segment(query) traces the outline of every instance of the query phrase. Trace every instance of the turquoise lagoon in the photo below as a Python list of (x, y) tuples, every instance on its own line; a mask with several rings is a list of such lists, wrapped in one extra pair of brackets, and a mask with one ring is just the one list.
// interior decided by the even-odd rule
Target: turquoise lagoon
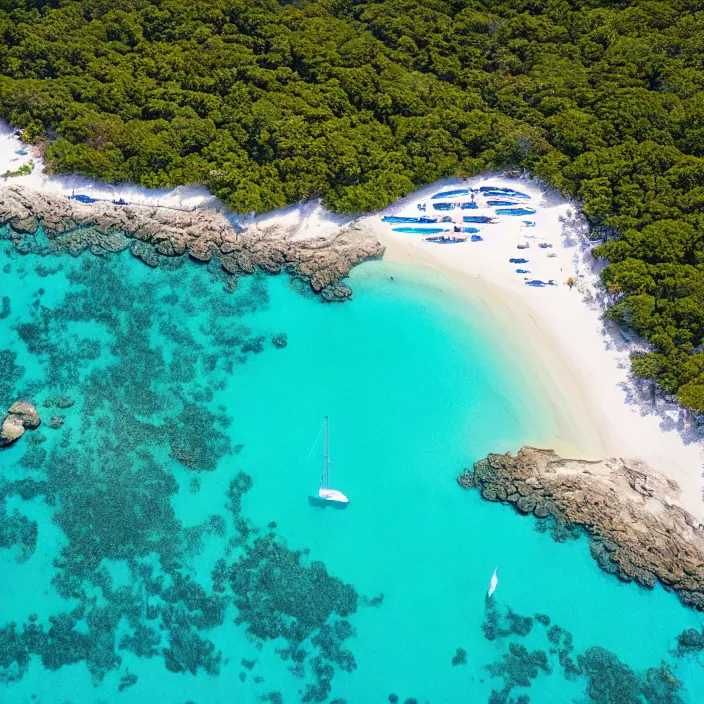
[[(376, 261), (352, 272), (353, 302), (325, 306), (289, 277), (249, 277), (232, 293), (220, 268), (179, 261), (153, 271), (126, 254), (106, 258), (21, 256), (7, 246), (2, 254), (2, 404), (21, 396), (35, 399), (44, 423), (0, 455), (5, 521), (0, 537), (0, 701), (5, 702), (361, 702), (483, 702), (697, 702), (704, 691), (704, 670), (695, 656), (676, 657), (676, 635), (704, 620), (661, 588), (648, 591), (600, 573), (583, 538), (557, 542), (534, 521), (458, 487), (455, 480), (463, 468), (488, 453), (546, 441), (556, 422), (524, 360), (512, 358), (481, 302), (461, 299), (437, 276)], [(324, 415), (331, 416), (332, 483), (352, 499), (347, 511), (312, 509), (306, 496), (316, 490), (321, 464), (318, 435)], [(484, 599), (495, 566), (501, 581), (491, 602)]]

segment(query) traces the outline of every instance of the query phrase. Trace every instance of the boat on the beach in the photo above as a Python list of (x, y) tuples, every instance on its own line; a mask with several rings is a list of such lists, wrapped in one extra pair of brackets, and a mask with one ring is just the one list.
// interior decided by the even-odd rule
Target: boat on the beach
[(479, 235), (471, 235), (471, 241), (474, 242), (483, 241), (483, 237)]
[(118, 205), (125, 205), (129, 204), (122, 198), (118, 198), (120, 199), (114, 200), (112, 202), (113, 204)]
[(501, 199), (499, 200), (488, 200), (487, 205), (491, 207), (504, 206), (514, 206), (518, 204), (514, 201), (510, 200)]
[(433, 205), (433, 209), (440, 211), (447, 211), (455, 209), (456, 205), (455, 203), (437, 203)]
[(472, 194), (472, 189), (459, 189), (455, 190), (452, 190), (440, 192), (430, 197), (432, 200), (444, 198), (458, 197), (467, 196)]
[(517, 245), (517, 249), (522, 249), (520, 250), (527, 249), (531, 246), (530, 245), (529, 243), (522, 243)]
[(467, 223), (486, 224), (495, 223), (497, 222), (497, 218), (493, 216), (485, 215), (471, 215), (467, 216), (463, 216), (463, 222)]
[(477, 228), (473, 227), (465, 227), (455, 226), (454, 229), (455, 232), (469, 233), (469, 234), (473, 233), (477, 233), (481, 231)]
[(437, 222), (437, 218), (418, 216), (399, 216), (390, 215), (382, 217), (382, 222), (391, 223), (433, 223)]
[(490, 581), (490, 585), (487, 593), (487, 597), (490, 598), (496, 590), (498, 583), (498, 579), (497, 575), (498, 565), (494, 571)]
[(497, 208), (496, 213), (498, 215), (523, 216), (526, 215), (532, 215), (536, 213), (534, 209), (518, 207), (519, 208)]
[(478, 204), (473, 200), (469, 202), (463, 202), (460, 204), (460, 208), (464, 210), (465, 209), (478, 209)]
[(535, 227), (536, 225), (537, 224), (533, 221), (524, 220), (522, 224), (526, 227), (531, 228)]
[(484, 186), (479, 188), (479, 191), (486, 196), (507, 196), (525, 199), (530, 199), (529, 195), (510, 188), (490, 186)]
[(530, 272), (529, 270), (521, 269), (516, 269), (515, 272), (519, 274), (529, 274)]
[(557, 286), (556, 282), (552, 279), (546, 282), (537, 279), (533, 279), (525, 282), (526, 285), (534, 287)]
[(450, 231), (447, 228), (431, 227), (426, 228), (422, 227), (399, 227), (397, 228), (393, 228), (393, 232), (405, 233), (406, 234), (435, 234)]
[(440, 235), (442, 236), (426, 237), (423, 241), (436, 244), (454, 244), (463, 243), (467, 242), (468, 237), (464, 236), (465, 237), (454, 235)]
[(546, 249), (554, 247), (553, 246), (553, 244), (543, 242), (538, 244), (538, 247), (542, 249)]
[(98, 200), (96, 199), (84, 194), (75, 194), (73, 191), (70, 197), (69, 195), (69, 199), (73, 199), (83, 203), (94, 203)]
[(329, 420), (327, 415), (324, 420), (323, 470), (321, 476), (319, 488), (317, 496), (308, 496), (310, 505), (318, 507), (325, 507), (346, 508), (349, 504), (349, 499), (341, 492), (335, 489), (329, 488)]
[(519, 264), (527, 264), (528, 260), (524, 258), (510, 258), (508, 263)]

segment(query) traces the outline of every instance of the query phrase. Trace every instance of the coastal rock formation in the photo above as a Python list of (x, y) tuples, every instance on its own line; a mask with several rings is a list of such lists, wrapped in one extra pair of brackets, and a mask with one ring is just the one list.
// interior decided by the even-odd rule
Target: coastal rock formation
[(12, 405), (3, 421), (0, 431), (0, 447), (5, 447), (10, 445), (17, 441), (24, 433), (26, 429), (35, 429), (39, 426), (41, 422), (35, 406), (27, 401), (17, 401)]
[(634, 581), (651, 588), (657, 580), (677, 593), (683, 603), (704, 611), (704, 527), (676, 503), (680, 490), (676, 483), (637, 460), (611, 459), (596, 461), (564, 459), (551, 450), (523, 447), (515, 457), (510, 454), (492, 454), (474, 464), (473, 470), (466, 469), (457, 481), (465, 488), (477, 487), (486, 500), (509, 503), (522, 513), (584, 529), (591, 539), (591, 552), (601, 568), (626, 581)]
[(284, 270), (306, 278), (316, 293), (327, 292), (325, 299), (336, 300), (347, 297), (346, 287), (336, 286), (353, 266), (363, 261), (381, 256), (384, 249), (370, 228), (353, 224), (325, 237), (301, 237), (296, 228), (277, 225), (237, 227), (232, 224), (223, 213), (213, 210), (186, 211), (149, 205), (117, 205), (106, 201), (83, 203), (59, 194), (42, 193), (14, 185), (0, 187), (0, 225), (9, 225), (13, 232), (11, 238), (19, 252), (36, 251), (40, 253), (66, 252), (76, 255), (86, 250), (99, 254), (118, 252), (130, 248), (131, 253), (150, 266), (157, 266), (160, 256), (172, 257), (187, 254), (198, 261), (208, 262), (216, 256), (225, 271), (231, 274), (252, 273), (257, 269), (277, 273)]

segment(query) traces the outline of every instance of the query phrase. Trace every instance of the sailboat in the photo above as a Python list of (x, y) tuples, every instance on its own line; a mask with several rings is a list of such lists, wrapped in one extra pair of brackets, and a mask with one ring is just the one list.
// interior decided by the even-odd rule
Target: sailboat
[(491, 597), (493, 594), (498, 584), (498, 580), (497, 573), (498, 567), (496, 567), (491, 578), (490, 583), (489, 589), (486, 597)]
[(326, 415), (324, 422), (324, 426), (323, 467), (317, 496), (308, 496), (309, 502), (312, 506), (324, 507), (331, 506), (337, 508), (346, 508), (349, 504), (349, 499), (341, 492), (335, 489), (330, 488), (329, 483), (329, 421)]

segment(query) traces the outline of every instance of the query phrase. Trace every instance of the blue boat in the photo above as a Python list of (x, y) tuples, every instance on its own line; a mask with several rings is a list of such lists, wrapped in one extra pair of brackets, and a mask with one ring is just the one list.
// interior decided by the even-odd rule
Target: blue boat
[(419, 217), (418, 220), (419, 223), (429, 224), (438, 222), (437, 218), (433, 217)]
[(407, 227), (400, 227), (398, 228), (393, 228), (393, 231), (408, 234), (429, 234), (427, 235), (435, 234), (443, 232), (449, 232), (448, 229), (441, 228), (437, 228)]
[(484, 186), (479, 188), (479, 191), (486, 196), (506, 196), (525, 199), (530, 199), (530, 196), (524, 193), (509, 188), (499, 187)]
[(482, 215), (471, 215), (469, 216), (463, 216), (463, 222), (470, 223), (492, 223), (496, 221), (496, 218), (492, 216)]
[(114, 200), (112, 202), (113, 204), (118, 205), (127, 205), (127, 201), (126, 201), (122, 198), (118, 198), (120, 199)]
[(447, 211), (455, 209), (456, 205), (457, 204), (451, 203), (436, 203), (438, 204), (433, 204), (433, 208), (436, 210), (441, 211)]
[(508, 263), (519, 264), (527, 264), (528, 260), (524, 258), (510, 258)]
[(457, 230), (462, 232), (465, 233), (477, 233), (481, 231), (477, 228), (471, 227), (460, 227), (462, 228), (457, 228)]
[(530, 215), (535, 214), (535, 210), (527, 208), (499, 208), (495, 211), (497, 215), (504, 215), (519, 216)]
[(537, 224), (533, 221), (525, 220), (524, 219), (523, 224), (526, 227), (535, 227), (536, 225)]
[(17, 150), (14, 153), (22, 156), (24, 156), (28, 154), (28, 150), (24, 148), (22, 148)]
[(450, 244), (463, 243), (467, 241), (467, 237), (459, 237), (451, 235), (447, 236), (443, 234), (442, 236), (428, 237), (424, 239), (424, 241), (437, 244)]
[(529, 270), (521, 269), (515, 269), (516, 273), (521, 274), (529, 274), (530, 272)]
[(472, 242), (483, 241), (483, 237), (482, 237), (479, 235), (473, 235), (472, 234), (471, 239)]
[(436, 194), (431, 197), (432, 200), (443, 198), (466, 196), (471, 195), (472, 191), (471, 189), (460, 189), (456, 190), (452, 190), (448, 191), (440, 192)]
[(552, 244), (546, 243), (539, 243), (538, 246), (539, 248), (544, 249), (552, 248), (553, 246)]
[(476, 202), (472, 201), (470, 202), (464, 202), (460, 204), (460, 208), (463, 209), (476, 209), (478, 208), (478, 204)]
[(518, 205), (514, 201), (506, 200), (488, 200), (487, 205), (491, 207), (502, 206), (511, 206)]
[(96, 199), (84, 194), (73, 194), (68, 197), (83, 203), (95, 203)]
[(525, 285), (535, 287), (544, 287), (548, 284), (540, 280), (531, 280), (525, 282)]
[(382, 218), (382, 222), (393, 223), (416, 223), (420, 222), (421, 218), (419, 217), (393, 216), (385, 216)]

